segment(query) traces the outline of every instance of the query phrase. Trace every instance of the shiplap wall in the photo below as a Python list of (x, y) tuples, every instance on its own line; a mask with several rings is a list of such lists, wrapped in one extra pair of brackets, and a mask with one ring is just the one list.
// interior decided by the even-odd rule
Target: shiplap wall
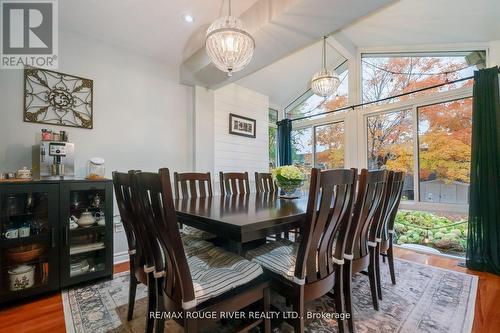
[[(252, 184), (254, 177), (254, 171), (265, 172), (269, 171), (268, 140), (268, 118), (269, 100), (268, 96), (258, 93), (254, 91), (235, 84), (230, 84), (214, 91), (214, 180), (217, 189), (218, 187), (218, 175), (219, 171), (228, 172), (239, 172), (248, 171)], [(256, 138), (250, 138), (229, 134), (229, 114), (231, 113), (255, 119), (256, 119)]]

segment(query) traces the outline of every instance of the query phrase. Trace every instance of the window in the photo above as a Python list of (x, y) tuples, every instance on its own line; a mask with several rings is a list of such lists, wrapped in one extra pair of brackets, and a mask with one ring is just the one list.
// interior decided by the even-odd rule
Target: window
[[(363, 102), (369, 102), (411, 91), (474, 75), (472, 71), (485, 64), (486, 53), (482, 51), (472, 51), (470, 52), (450, 52), (411, 54), (363, 54), (362, 59), (362, 96)], [(441, 91), (450, 90), (466, 86), (472, 86), (472, 80), (467, 80), (458, 83), (452, 84), (391, 100), (385, 101), (385, 103), (412, 98), (416, 96), (434, 94)]]
[(437, 203), (468, 204), (468, 198), (470, 174), (471, 148), (472, 102), (472, 98), (466, 98), (422, 107), (418, 108), (419, 166), (420, 201)]
[(368, 169), (373, 170), (386, 169), (402, 171), (406, 173), (405, 183), (403, 193), (403, 200), (414, 200), (413, 179), (413, 167), (414, 163), (413, 156), (413, 135), (412, 114), (411, 110), (403, 110), (399, 111), (375, 115), (367, 117), (367, 137), (368, 159)]
[(277, 127), (276, 123), (278, 120), (278, 111), (273, 109), (269, 109), (269, 129), (268, 133), (269, 137), (269, 168), (272, 169), (277, 166)]
[(337, 91), (334, 95), (326, 99), (322, 97), (313, 94), (310, 89), (300, 98), (285, 109), (288, 118), (292, 119), (308, 115), (317, 114), (344, 107), (348, 105), (348, 74), (347, 65), (345, 64), (336, 70), (339, 74), (339, 78), (341, 82)]
[(309, 128), (297, 129), (292, 130), (291, 134), (292, 144), (292, 164), (302, 167), (307, 168), (311, 168), (313, 164), (312, 157), (312, 129), (310, 126)]
[(324, 169), (344, 168), (344, 121), (318, 126), (315, 127), (315, 162), (317, 168)]

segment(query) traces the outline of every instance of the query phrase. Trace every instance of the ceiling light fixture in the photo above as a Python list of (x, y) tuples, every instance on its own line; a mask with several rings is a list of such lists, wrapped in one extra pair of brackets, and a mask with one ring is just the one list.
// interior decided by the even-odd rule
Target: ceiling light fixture
[(323, 36), (322, 69), (314, 74), (310, 82), (311, 88), (313, 92), (317, 95), (325, 98), (331, 95), (336, 91), (340, 84), (340, 81), (337, 74), (333, 71), (326, 69), (326, 42), (327, 36)]
[(215, 66), (222, 71), (228, 73), (228, 76), (232, 76), (232, 73), (241, 70), (251, 61), (255, 47), (255, 42), (253, 38), (247, 31), (242, 21), (238, 18), (231, 16), (231, 0), (229, 0), (229, 15), (224, 17), (220, 17), (211, 24), (206, 33), (206, 51), (209, 57)]
[(193, 23), (194, 21), (194, 17), (190, 14), (184, 14), (182, 17), (183, 21), (187, 23)]

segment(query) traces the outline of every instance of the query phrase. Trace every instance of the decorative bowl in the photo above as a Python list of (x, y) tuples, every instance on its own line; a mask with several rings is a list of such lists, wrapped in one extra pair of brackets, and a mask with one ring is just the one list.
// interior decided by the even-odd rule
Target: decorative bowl
[(7, 258), (11, 261), (17, 263), (23, 263), (32, 261), (38, 258), (44, 251), (44, 247), (39, 244), (29, 244), (31, 245), (26, 245), (13, 248), (6, 249), (7, 254)]

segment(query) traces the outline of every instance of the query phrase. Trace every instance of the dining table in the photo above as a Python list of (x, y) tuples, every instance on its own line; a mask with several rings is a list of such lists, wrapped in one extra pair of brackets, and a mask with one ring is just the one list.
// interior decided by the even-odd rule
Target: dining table
[(249, 193), (247, 194), (220, 195), (192, 198), (180, 198), (174, 200), (177, 217), (180, 223), (214, 234), (230, 250), (239, 254), (243, 254), (248, 250), (266, 242), (268, 236), (276, 235), (294, 229), (300, 228), (304, 222), (307, 205), (307, 195), (295, 199), (283, 198), (273, 193)]

